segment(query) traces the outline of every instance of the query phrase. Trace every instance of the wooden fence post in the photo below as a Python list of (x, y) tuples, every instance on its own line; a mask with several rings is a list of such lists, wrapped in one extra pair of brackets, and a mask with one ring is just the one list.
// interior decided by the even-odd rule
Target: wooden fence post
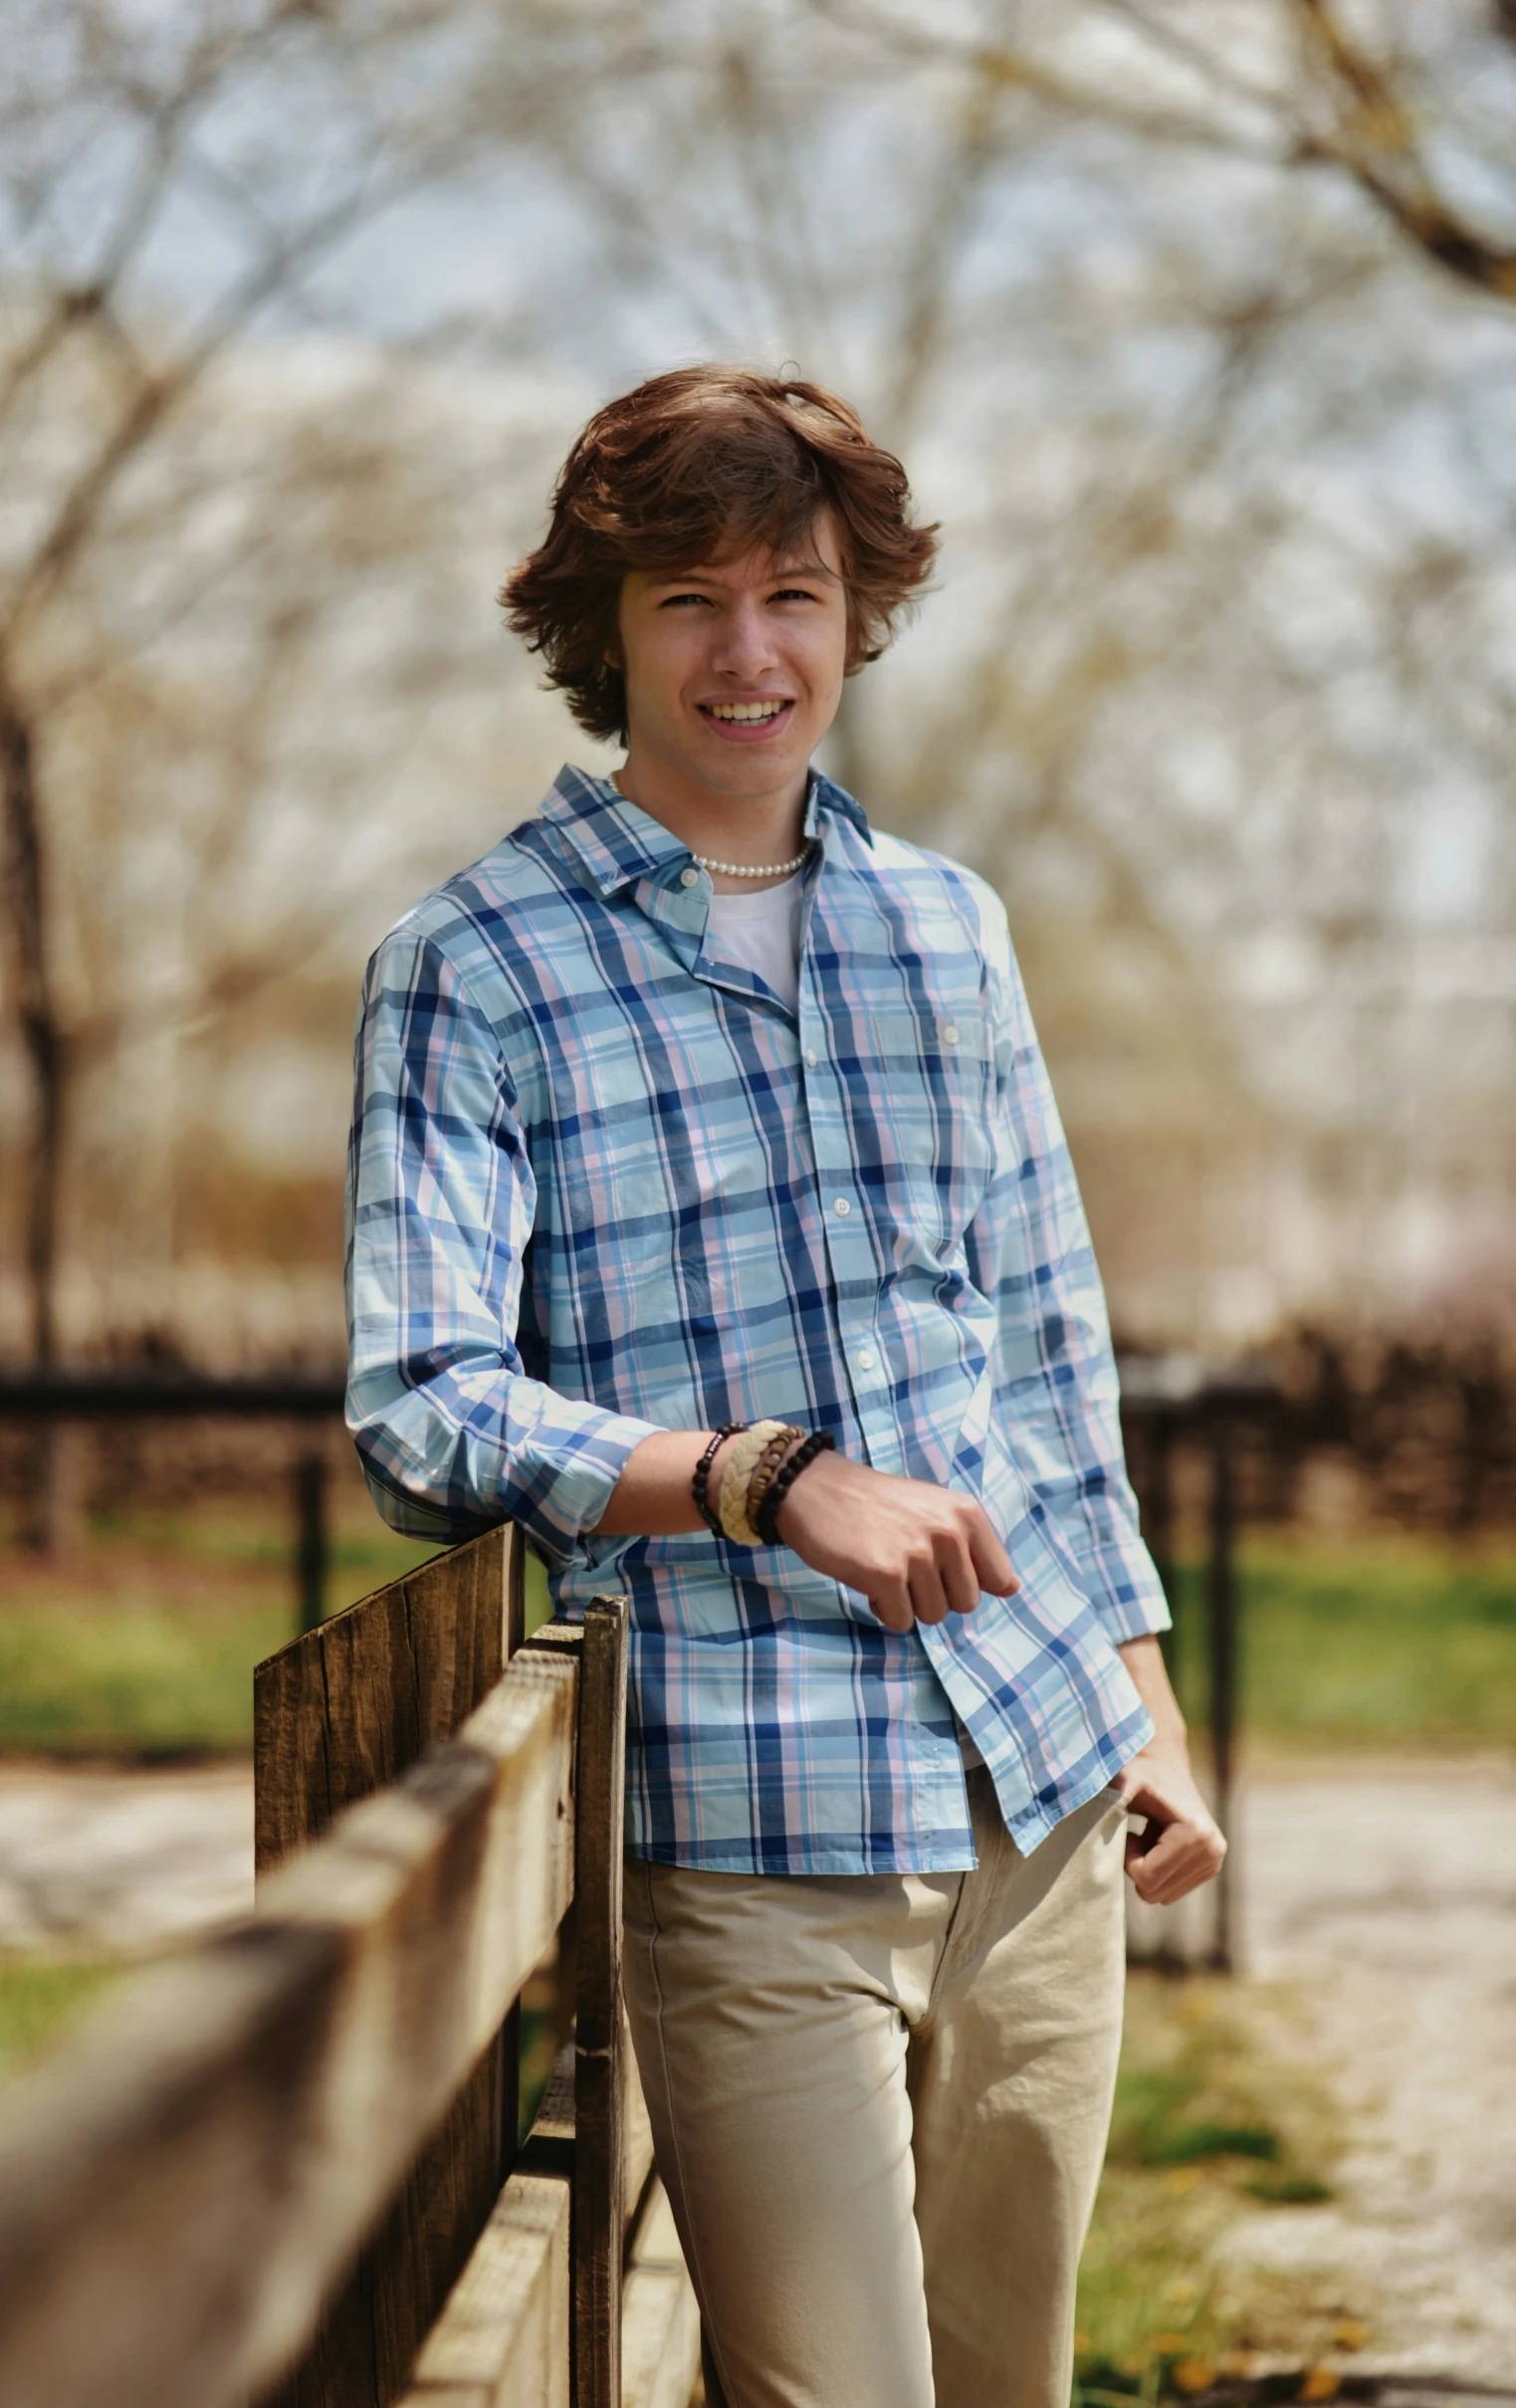
[(314, 1452), (302, 1456), (296, 1466), (295, 1481), (297, 1528), (296, 1563), (298, 1602), (297, 1632), (302, 1635), (317, 1629), (325, 1618), (328, 1554), (326, 1503), (327, 1466), (323, 1455)]
[[(523, 1636), (524, 1545), (518, 1532), (506, 1525), (443, 1555), (300, 1637), (255, 1671), (255, 1830), (259, 1873), (322, 1833), (340, 1809), (395, 1781), (431, 1744), (451, 1738), (494, 1686)], [(412, 2360), (495, 2204), (517, 2145), (520, 2018), (513, 2008), (364, 2251), (306, 2357), (263, 2403), (261, 2408), (387, 2408), (406, 2386)]]
[(573, 2312), (573, 2408), (621, 2408), (622, 2168), (621, 1960), (622, 1924), (623, 1767), (627, 1678), (625, 1598), (596, 1598), (586, 1610), (581, 1657), (575, 1784), (575, 1886), (576, 1920), (575, 2136), (571, 2234)]
[[(1235, 1550), (1236, 1520), (1231, 1422), (1224, 1410), (1214, 1412), (1210, 1431), (1209, 1553), (1206, 1569), (1206, 1601), (1209, 1661), (1208, 1700), (1214, 1790), (1213, 1811), (1232, 1849), (1234, 1742), (1237, 1715), (1238, 1647)], [(1234, 1859), (1230, 1852), (1216, 1879), (1214, 1963), (1219, 1970), (1230, 1971), (1234, 1960), (1236, 1885)]]

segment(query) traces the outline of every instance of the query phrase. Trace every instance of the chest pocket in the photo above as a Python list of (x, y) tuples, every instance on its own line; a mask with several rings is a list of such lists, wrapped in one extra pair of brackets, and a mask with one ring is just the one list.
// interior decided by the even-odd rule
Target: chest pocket
[(956, 1244), (981, 1202), (992, 1167), (993, 1062), (989, 1025), (977, 992), (961, 1005), (941, 1009), (930, 1018), (896, 1006), (872, 1013), (868, 1023), (869, 1060), (859, 1063), (856, 1111), (869, 1122), (882, 1173), (882, 1189), (915, 1238), (926, 1240), (935, 1251)]

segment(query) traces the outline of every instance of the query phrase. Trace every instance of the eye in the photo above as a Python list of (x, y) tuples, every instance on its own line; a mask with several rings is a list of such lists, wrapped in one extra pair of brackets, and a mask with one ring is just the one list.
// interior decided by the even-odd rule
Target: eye
[(690, 606), (706, 606), (709, 597), (695, 591), (688, 591), (669, 595), (658, 605), (661, 610)]
[(812, 601), (817, 598), (813, 590), (798, 586), (792, 586), (778, 589), (769, 598), (775, 601)]

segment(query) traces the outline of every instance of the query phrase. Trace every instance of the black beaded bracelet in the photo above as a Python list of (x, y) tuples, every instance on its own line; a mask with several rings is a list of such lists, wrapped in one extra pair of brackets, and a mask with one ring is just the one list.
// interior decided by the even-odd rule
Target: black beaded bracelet
[(779, 1544), (776, 1527), (778, 1510), (789, 1489), (802, 1471), (822, 1452), (834, 1448), (834, 1436), (828, 1431), (811, 1431), (783, 1463), (766, 1490), (754, 1517), (754, 1523), (764, 1545)]
[(725, 1440), (751, 1426), (745, 1421), (722, 1425), (709, 1440), (694, 1470), (691, 1487), (692, 1498), (704, 1523), (718, 1539), (726, 1536), (718, 1514), (710, 1505), (708, 1491), (710, 1471), (717, 1451)]

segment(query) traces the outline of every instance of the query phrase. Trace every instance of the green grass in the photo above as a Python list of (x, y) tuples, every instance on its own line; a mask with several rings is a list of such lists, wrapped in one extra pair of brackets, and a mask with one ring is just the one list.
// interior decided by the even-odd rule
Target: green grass
[(108, 1963), (0, 1956), (0, 2077), (11, 2075), (60, 2042), (99, 1994), (117, 1974), (120, 1969)]
[(1266, 2032), (1274, 2006), (1244, 1989), (1202, 1977), (1180, 1981), (1134, 1973), (1109, 2153), (1080, 2274), (1075, 2408), (1204, 2386), (1219, 2372), (1241, 2372), (1255, 2352), (1283, 2353), (1308, 2362), (1361, 2328), (1362, 2301), (1322, 2298), (1320, 2286), (1275, 2276), (1216, 2273), (1211, 2252), (1229, 2224), (1264, 2207), (1307, 2207), (1332, 2198), (1331, 2173), (1342, 2140), (1327, 2093), (1313, 2077), (1279, 2055)]
[[(83, 1555), (55, 1570), (7, 1557), (0, 1614), (0, 1750), (128, 1756), (245, 1750), (251, 1742), (251, 1667), (295, 1630), (289, 1530), (280, 1516), (209, 1509), (99, 1522)], [(1324, 1751), (1356, 1746), (1442, 1748), (1508, 1746), (1516, 1742), (1516, 1545), (1460, 1549), (1421, 1539), (1380, 1538), (1333, 1542), (1256, 1533), (1244, 1544), (1241, 1572), (1244, 1738)], [(338, 1526), (329, 1594), (333, 1610), (411, 1568), (432, 1550), (388, 1533), (359, 1498)], [(1204, 1641), (1199, 1572), (1191, 1565), (1181, 1574), (1176, 1654), (1177, 1681), (1192, 1721), (1204, 1723)], [(545, 1612), (545, 1583), (535, 1562), (529, 1576), (529, 1615)]]
[[(1508, 1746), (1516, 1741), (1516, 1551), (1510, 1543), (1461, 1549), (1420, 1538), (1377, 1538), (1335, 1542), (1256, 1533), (1241, 1551), (1242, 1731), (1281, 1744), (1323, 1751), (1364, 1746), (1437, 1748)], [(1177, 1686), (1193, 1721), (1204, 1719), (1204, 1642), (1199, 1574), (1190, 1567), (1183, 1573), (1176, 1622)]]
[(290, 1637), (289, 1616), (269, 1607), (200, 1618), (143, 1609), (102, 1618), (66, 1605), (49, 1613), (0, 1616), (0, 1747), (19, 1752), (153, 1757), (246, 1750), (252, 1739), (252, 1666)]
[[(97, 1521), (84, 1551), (54, 1567), (12, 1552), (5, 1562), (0, 1627), (0, 1752), (146, 1757), (246, 1751), (252, 1745), (252, 1666), (294, 1635), (296, 1624), (289, 1532), (276, 1517), (209, 1508), (175, 1514), (145, 1514)], [(394, 1537), (375, 1518), (337, 1529), (327, 1596), (334, 1612), (435, 1553), (430, 1545)]]

